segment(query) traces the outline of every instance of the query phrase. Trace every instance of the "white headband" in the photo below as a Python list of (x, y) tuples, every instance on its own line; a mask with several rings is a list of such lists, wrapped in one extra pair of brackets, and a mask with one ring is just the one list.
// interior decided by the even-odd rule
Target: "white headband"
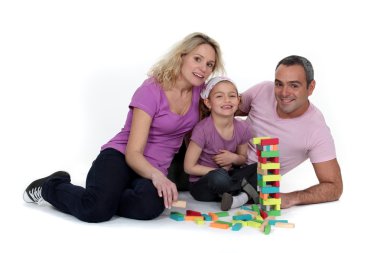
[(218, 77), (214, 77), (212, 78), (207, 82), (202, 90), (200, 95), (202, 99), (204, 99), (208, 98), (211, 91), (214, 86), (220, 82), (225, 81), (227, 81), (235, 85), (232, 80), (227, 77), (219, 76)]

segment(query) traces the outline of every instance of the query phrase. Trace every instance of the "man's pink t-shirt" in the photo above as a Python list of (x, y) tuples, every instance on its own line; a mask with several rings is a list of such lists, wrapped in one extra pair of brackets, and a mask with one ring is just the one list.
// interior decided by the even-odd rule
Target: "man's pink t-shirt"
[(199, 107), (200, 91), (203, 86), (193, 87), (192, 94), (192, 104), (188, 111), (185, 115), (179, 115), (171, 111), (167, 98), (161, 87), (153, 78), (149, 78), (136, 90), (129, 105), (130, 109), (123, 129), (107, 143), (101, 147), (101, 151), (107, 148), (113, 148), (125, 154), (127, 144), (132, 122), (133, 112), (133, 108), (139, 108), (151, 116), (152, 120), (148, 137), (144, 152), (144, 156), (153, 166), (161, 171), (166, 175), (168, 174), (168, 169), (175, 153), (177, 153), (183, 141), (183, 137), (192, 130), (199, 119)]
[[(277, 103), (274, 94), (274, 83), (270, 81), (266, 81), (256, 85), (246, 91), (242, 95), (242, 102), (240, 106), (241, 111), (249, 114), (246, 120), (253, 129), (254, 137), (267, 136), (279, 138), (279, 146), (281, 169), (281, 174), (285, 174), (293, 169), (304, 161), (309, 158), (312, 163), (318, 163), (334, 159), (336, 155), (333, 138), (321, 112), (311, 103), (307, 111), (299, 117), (291, 119), (281, 119), (276, 112)], [(250, 141), (248, 153), (248, 163), (257, 162), (256, 148)]]

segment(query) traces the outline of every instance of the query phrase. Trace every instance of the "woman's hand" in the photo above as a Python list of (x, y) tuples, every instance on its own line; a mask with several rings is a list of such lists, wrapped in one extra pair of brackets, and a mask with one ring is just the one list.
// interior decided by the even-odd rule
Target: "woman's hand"
[(175, 184), (166, 177), (163, 173), (158, 171), (152, 174), (152, 181), (158, 192), (158, 195), (164, 199), (164, 204), (166, 208), (171, 208), (173, 202), (177, 201), (178, 199), (178, 192)]

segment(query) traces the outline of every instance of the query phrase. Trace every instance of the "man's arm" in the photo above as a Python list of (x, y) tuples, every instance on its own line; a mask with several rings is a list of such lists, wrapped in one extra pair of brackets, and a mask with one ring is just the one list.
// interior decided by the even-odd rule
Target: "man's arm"
[(339, 199), (343, 191), (343, 183), (341, 174), (340, 167), (336, 159), (328, 161), (319, 163), (313, 163), (314, 170), (319, 181), (319, 184), (310, 187), (304, 190), (281, 194), (281, 208), (288, 208), (296, 205), (313, 204), (326, 202), (335, 201)]

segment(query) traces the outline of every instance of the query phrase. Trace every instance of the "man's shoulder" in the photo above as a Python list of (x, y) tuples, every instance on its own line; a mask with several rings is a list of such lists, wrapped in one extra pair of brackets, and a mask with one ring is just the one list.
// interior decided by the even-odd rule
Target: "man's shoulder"
[(307, 112), (309, 116), (309, 120), (312, 121), (313, 124), (322, 125), (326, 125), (326, 123), (322, 112), (312, 103), (310, 103), (310, 106), (308, 111)]
[(274, 83), (273, 82), (273, 81), (266, 80), (268, 81), (263, 81), (254, 85), (249, 89), (248, 88), (247, 93), (248, 91), (252, 91), (259, 92), (268, 90), (273, 88)]

